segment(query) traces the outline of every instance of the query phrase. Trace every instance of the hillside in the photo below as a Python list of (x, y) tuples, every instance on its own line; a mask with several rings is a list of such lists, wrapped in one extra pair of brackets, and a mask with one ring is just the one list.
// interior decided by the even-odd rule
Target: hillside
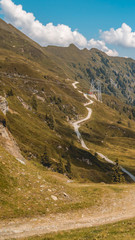
[[(80, 50), (73, 45), (66, 48), (51, 47), (43, 48), (34, 42), (12, 26), (0, 20), (1, 35), (0, 48), (1, 53), (0, 58), (0, 93), (2, 97), (7, 96), (7, 100), (9, 107), (6, 118), (6, 124), (8, 128), (13, 135), (23, 155), (27, 159), (31, 159), (40, 162), (41, 157), (46, 147), (50, 158), (53, 171), (57, 171), (58, 165), (61, 158), (65, 166), (67, 159), (71, 160), (72, 164), (72, 175), (77, 178), (96, 182), (103, 181), (111, 181), (111, 174), (108, 176), (108, 171), (111, 171), (111, 166), (105, 164), (95, 157), (95, 153), (97, 144), (100, 146), (104, 138), (100, 131), (94, 138), (90, 136), (95, 134), (98, 131), (88, 125), (93, 126), (93, 120), (86, 124), (86, 130), (84, 125), (81, 130), (87, 131), (87, 135), (82, 132), (86, 141), (89, 141), (91, 151), (88, 152), (82, 149), (80, 144), (77, 139), (70, 122), (86, 114), (86, 110), (82, 104), (86, 101), (83, 96), (73, 89), (72, 82), (78, 78), (80, 90), (85, 91), (90, 84), (91, 77), (86, 73), (82, 67), (83, 64), (86, 68), (91, 61), (93, 65), (89, 65), (89, 69), (93, 72), (97, 65), (102, 65), (107, 68), (111, 76), (112, 62), (123, 61), (131, 62), (131, 59), (111, 58), (107, 57), (104, 53), (94, 49), (90, 51), (86, 50)], [(111, 130), (112, 141), (108, 136), (106, 145), (112, 143), (116, 132), (113, 128), (112, 113), (115, 117), (116, 127), (121, 125), (122, 131), (126, 124), (128, 133), (126, 135), (120, 134), (120, 136), (125, 145), (134, 139), (134, 112), (132, 107), (114, 99), (104, 94), (103, 101), (108, 105), (107, 109), (105, 105), (94, 104), (94, 108), (95, 114), (99, 113), (98, 109), (100, 105), (101, 116), (106, 108), (106, 117), (109, 121), (109, 126)], [(127, 154), (124, 163), (130, 170), (130, 161), (128, 161), (132, 154), (131, 148), (127, 148)], [(107, 126), (106, 119), (103, 117), (102, 122), (98, 123), (94, 120), (95, 127), (103, 125), (102, 131), (105, 133)], [(117, 157), (111, 155), (111, 148), (114, 150), (112, 145), (107, 153), (114, 159)], [(90, 159), (92, 165), (90, 167), (84, 160)], [(120, 118), (124, 118), (126, 122), (118, 123)], [(79, 72), (83, 72), (83, 76), (79, 78)], [(102, 85), (105, 86), (104, 78), (102, 78)], [(134, 162), (132, 162), (132, 171), (134, 171)], [(105, 59), (111, 63), (105, 63)], [(93, 61), (94, 57), (98, 60)], [(94, 175), (97, 170), (98, 174)], [(119, 149), (123, 148), (123, 144)], [(110, 115), (107, 114), (111, 111)], [(116, 90), (120, 91), (120, 88)], [(94, 142), (94, 145), (90, 143)]]
[[(0, 28), (5, 32), (0, 32), (4, 36), (4, 40), (1, 40), (1, 47), (0, 64), (1, 68), (0, 79), (0, 95), (6, 98), (9, 106), (9, 110), (6, 115), (6, 125), (7, 127), (13, 135), (24, 157), (30, 160), (41, 161), (41, 155), (43, 155), (45, 147), (50, 158), (52, 169), (57, 172), (58, 165), (61, 158), (64, 165), (65, 165), (68, 159), (72, 161), (72, 174), (75, 178), (88, 180), (96, 182), (103, 181), (111, 181), (111, 177), (105, 174), (111, 168), (105, 164), (103, 164), (92, 154), (83, 150), (77, 140), (69, 121), (72, 119), (76, 119), (77, 116), (86, 114), (86, 110), (83, 106), (85, 99), (78, 92), (74, 92), (72, 85), (72, 80), (60, 76), (59, 68), (55, 67), (57, 70), (57, 74), (53, 71), (48, 70), (48, 65), (52, 69), (52, 60), (48, 61), (46, 68), (44, 67), (46, 55), (39, 45), (30, 40), (17, 30), (2, 21), (1, 23), (2, 27)], [(82, 161), (78, 163), (77, 158), (82, 159), (90, 159), (93, 163), (92, 168)], [(43, 62), (37, 61), (37, 55), (32, 56), (32, 53), (38, 50), (39, 52), (39, 59), (41, 60), (41, 53), (44, 59)], [(20, 53), (19, 49), (23, 45), (24, 47), (24, 54)], [(12, 31), (12, 39), (10, 36), (10, 42), (6, 40)], [(29, 56), (25, 53), (28, 49)], [(101, 174), (96, 174), (97, 177), (94, 177), (96, 172)], [(82, 175), (82, 168), (84, 173)], [(25, 45), (27, 49), (25, 51)]]
[(60, 47), (56, 47), (50, 46), (44, 49), (64, 63), (64, 67), (70, 76), (80, 81), (85, 91), (89, 91), (87, 89), (93, 79), (96, 86), (97, 80), (101, 81), (102, 89), (103, 93), (115, 96), (125, 102), (129, 104), (134, 105), (135, 91), (135, 60), (131, 59), (116, 57), (109, 57), (104, 53), (96, 49), (87, 50), (87, 49), (80, 50), (72, 44), (68, 48)]
[[(73, 45), (63, 48), (51, 46), (44, 48), (34, 42), (14, 27), (0, 20), (0, 214), (1, 224), (5, 235), (5, 228), (10, 219), (14, 219), (10, 223), (12, 227), (17, 222), (21, 228), (22, 221), (32, 224), (38, 216), (40, 220), (37, 225), (43, 220), (58, 217), (58, 223), (63, 213), (67, 222), (74, 216), (77, 225), (80, 220), (80, 213), (86, 226), (84, 215), (97, 216), (103, 217), (108, 224), (106, 216), (114, 212), (116, 216), (115, 221), (119, 220), (117, 216), (122, 212), (121, 220), (130, 217), (129, 214), (132, 210), (134, 201), (134, 186), (133, 179), (127, 174), (123, 174), (120, 170), (121, 184), (112, 184), (114, 173), (114, 166), (96, 153), (102, 153), (114, 162), (118, 158), (119, 164), (135, 176), (135, 114), (134, 101), (135, 95), (134, 60), (123, 58), (112, 58), (98, 50), (80, 50)], [(95, 87), (98, 79), (101, 81), (103, 102), (97, 101), (86, 94), (89, 90), (91, 81), (95, 79)], [(75, 132), (74, 123), (82, 122), (78, 128), (79, 132)]]

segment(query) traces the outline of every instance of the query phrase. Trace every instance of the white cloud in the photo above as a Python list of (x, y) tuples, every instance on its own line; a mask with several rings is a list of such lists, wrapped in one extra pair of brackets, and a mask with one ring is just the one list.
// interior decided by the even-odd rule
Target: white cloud
[(72, 31), (70, 27), (62, 24), (58, 24), (57, 26), (54, 26), (53, 23), (49, 23), (46, 25), (44, 25), (37, 20), (33, 14), (34, 13), (27, 13), (27, 12), (23, 10), (22, 5), (16, 5), (11, 1), (13, 0), (0, 0), (0, 5), (6, 21), (18, 28), (35, 41), (39, 43), (39, 44), (43, 46), (52, 45), (63, 46), (65, 47), (72, 43), (74, 44), (81, 49), (86, 48), (91, 49), (89, 48), (95, 47), (103, 51), (107, 54), (111, 56), (116, 56), (119, 54), (114, 50), (112, 50), (105, 46), (105, 43), (102, 41), (92, 39), (88, 41), (85, 37), (76, 30)]
[(129, 26), (125, 23), (123, 23), (120, 28), (116, 29), (112, 28), (108, 31), (103, 31), (105, 32), (100, 31), (101, 36), (102, 40), (104, 40), (106, 43), (113, 44), (125, 47), (131, 47), (135, 48), (135, 32), (132, 32), (132, 30), (130, 26)]
[(88, 47), (91, 48), (97, 48), (102, 51), (106, 53), (107, 55), (112, 56), (118, 56), (118, 52), (116, 50), (112, 50), (110, 49), (106, 46), (104, 41), (91, 39), (91, 40), (88, 41)]

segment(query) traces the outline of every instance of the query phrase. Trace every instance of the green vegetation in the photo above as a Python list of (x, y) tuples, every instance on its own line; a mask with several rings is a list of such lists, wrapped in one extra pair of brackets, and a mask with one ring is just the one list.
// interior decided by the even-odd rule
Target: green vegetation
[(41, 163), (44, 167), (45, 166), (49, 168), (50, 167), (52, 163), (51, 162), (47, 152), (47, 148), (45, 146), (44, 151), (44, 152), (42, 156), (41, 157)]
[(118, 159), (116, 159), (115, 163), (116, 163), (114, 167), (111, 169), (113, 170), (112, 181), (114, 183), (121, 183), (125, 182), (125, 177), (124, 179), (123, 173), (120, 168)]
[(67, 162), (65, 168), (69, 176), (70, 174), (71, 176), (71, 164), (69, 159), (67, 159)]
[(11, 88), (10, 90), (8, 90), (6, 95), (8, 96), (6, 97), (10, 97), (14, 95), (13, 90)]
[(60, 157), (60, 160), (58, 164), (57, 165), (57, 169), (58, 173), (59, 173), (63, 174), (64, 172), (64, 168), (63, 163)]
[[(120, 111), (122, 110), (124, 104), (118, 100), (118, 104), (119, 106), (118, 110), (110, 108), (110, 107), (103, 103), (102, 104), (95, 102), (91, 107), (93, 111), (92, 116), (89, 122), (83, 124), (80, 130), (84, 140), (86, 144), (91, 150), (91, 152), (98, 152), (102, 153), (109, 158), (114, 161), (118, 158), (120, 164), (128, 170), (135, 174), (135, 157), (134, 159), (135, 151), (135, 122), (133, 119), (129, 120), (128, 115)], [(112, 98), (110, 98), (110, 101), (112, 101)], [(108, 96), (108, 102), (109, 98)], [(123, 176), (126, 177), (126, 175)], [(130, 121), (130, 125), (129, 122)]]
[[(33, 161), (27, 161), (27, 165), (23, 165), (20, 163), (13, 157), (9, 154), (0, 146), (0, 204), (1, 208), (0, 215), (0, 219), (4, 219), (22, 217), (30, 217), (44, 214), (73, 212), (74, 211), (88, 208), (92, 211), (101, 207), (103, 209), (107, 206), (109, 209), (111, 205), (110, 198), (116, 199), (118, 205), (119, 201), (121, 207), (121, 197), (125, 198), (134, 190), (134, 185), (129, 185), (124, 184), (118, 185), (116, 184), (112, 185), (108, 185), (103, 183), (99, 184), (95, 184), (91, 183), (81, 184), (75, 181), (70, 182), (68, 177), (58, 173), (50, 171), (46, 168), (40, 164)], [(55, 202), (51, 197), (51, 194), (55, 196), (59, 199)], [(67, 194), (68, 198), (64, 195)], [(129, 197), (128, 202), (129, 204)]]
[[(0, 111), (0, 123), (7, 127), (16, 141), (20, 149), (22, 154), (26, 159), (26, 166), (20, 163), (2, 148), (3, 139), (0, 135), (0, 219), (5, 219), (21, 217), (30, 217), (39, 215), (55, 213), (68, 213), (89, 208), (91, 211), (100, 208), (111, 207), (110, 199), (115, 199), (121, 203), (121, 199), (125, 197), (127, 202), (128, 197), (135, 187), (131, 184), (116, 184), (112, 185), (112, 176), (114, 173), (112, 166), (99, 157), (95, 152), (99, 152), (103, 153), (114, 161), (118, 157), (120, 164), (135, 175), (135, 112), (133, 99), (135, 95), (134, 62), (132, 59), (119, 58), (112, 58), (95, 49), (90, 51), (77, 49), (73, 44), (67, 48), (51, 47), (43, 48), (31, 40), (12, 26), (0, 21), (0, 96), (7, 96), (9, 110), (6, 117)], [(82, 136), (91, 151), (87, 151), (82, 148), (71, 125), (71, 122), (83, 117), (88, 113), (83, 104), (87, 101), (82, 95), (73, 89), (72, 84), (75, 80), (79, 81), (78, 88), (84, 92), (88, 92), (91, 80), (97, 78), (101, 80), (102, 84), (103, 96), (103, 103), (95, 102), (91, 107), (93, 111), (91, 119), (82, 125), (80, 129)], [(69, 233), (64, 233), (63, 237), (70, 236), (68, 239), (76, 239), (79, 232), (85, 240), (90, 233), (87, 228), (86, 232), (81, 230)], [(106, 231), (105, 226), (91, 232), (98, 240), (102, 237), (102, 232)], [(124, 175), (126, 182), (131, 182), (131, 179)], [(52, 195), (57, 197), (57, 201), (52, 200)], [(59, 233), (56, 237), (60, 240)], [(101, 232), (101, 236), (95, 236)], [(115, 235), (120, 239), (118, 233)], [(48, 237), (53, 239), (53, 235)], [(125, 236), (128, 237), (127, 232)]]
[[(44, 146), (46, 146), (48, 150), (48, 156), (51, 162), (51, 167), (52, 171), (59, 171), (57, 165), (60, 158), (64, 167), (66, 166), (67, 161), (71, 160), (72, 173), (72, 177), (82, 182), (111, 182), (111, 177), (107, 173), (112, 171), (110, 166), (101, 163), (93, 154), (83, 150), (82, 149), (72, 128), (69, 121), (74, 121), (77, 117), (77, 115), (81, 117), (87, 114), (87, 112), (83, 105), (85, 101), (83, 96), (73, 89), (72, 84), (74, 77), (69, 80), (67, 77), (68, 71), (65, 75), (65, 69), (61, 69), (62, 64), (58, 61), (54, 65), (55, 59), (43, 48), (42, 48), (24, 35), (22, 33), (3, 22), (1, 22), (1, 38), (0, 45), (1, 49), (0, 62), (1, 69), (0, 78), (0, 87), (1, 95), (3, 96), (12, 88), (13, 96), (7, 98), (10, 110), (7, 114), (7, 126), (10, 131), (16, 140), (23, 155), (26, 159), (41, 163), (41, 154), (43, 157), (44, 151)], [(91, 162), (91, 167), (83, 160), (88, 158)], [(65, 170), (71, 178), (70, 169)], [(11, 42), (7, 41), (12, 31)]]

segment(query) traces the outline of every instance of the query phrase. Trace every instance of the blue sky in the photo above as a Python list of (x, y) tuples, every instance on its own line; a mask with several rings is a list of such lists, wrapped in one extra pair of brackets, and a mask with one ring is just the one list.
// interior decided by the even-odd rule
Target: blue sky
[(124, 1), (126, 0), (37, 0), (13, 0), (14, 3), (18, 4), (22, 4), (24, 9), (28, 12), (32, 12), (41, 23), (46, 24), (49, 22), (53, 22), (55, 25), (60, 24), (64, 24), (69, 26), (73, 29), (78, 29), (85, 37), (89, 38), (96, 37), (98, 38), (99, 34), (98, 35), (99, 29), (106, 30), (112, 28), (116, 28), (120, 27), (123, 22), (124, 22), (131, 26), (135, 30), (134, 18), (135, 12), (135, 0)]
[[(119, 0), (101, 0), (103, 1), (95, 0), (37, 0), (39, 1), (31, 0), (0, 0), (1, 6), (3, 13), (1, 17), (12, 24), (17, 27), (32, 38), (38, 42), (42, 45), (49, 45), (47, 44), (66, 46), (73, 41), (74, 44), (81, 48), (86, 47), (89, 49), (92, 47), (96, 47), (107, 53), (109, 55), (113, 55), (126, 56), (130, 57), (135, 58), (135, 38), (134, 34), (135, 28), (134, 20), (135, 10), (135, 1)], [(65, 25), (71, 28), (72, 33), (67, 33), (67, 30), (59, 26), (59, 34), (63, 39), (63, 35), (60, 35), (61, 32), (65, 33), (63, 43), (57, 39), (56, 28), (51, 27), (51, 31), (54, 31), (54, 36), (53, 34), (43, 41), (43, 35), (40, 40), (28, 27), (24, 28), (24, 21), (22, 25), (18, 25), (18, 18), (14, 19), (15, 6), (12, 10), (12, 17), (10, 11), (4, 8), (7, 3), (8, 6), (8, 2), (13, 2), (16, 7), (19, 4), (21, 4), (23, 9), (27, 13), (31, 12), (40, 23), (45, 26), (49, 23), (53, 23), (53, 26), (57, 26), (58, 24)], [(87, 44), (83, 38), (79, 41), (80, 36), (73, 32), (77, 29), (77, 33), (80, 33), (87, 40)], [(50, 41), (51, 36), (56, 39), (56, 41)], [(110, 32), (110, 28), (114, 28), (114, 32)], [(69, 40), (65, 39), (66, 33)], [(46, 36), (45, 32), (46, 30), (44, 28), (44, 36)], [(102, 33), (98, 33), (101, 28)], [(94, 41), (88, 41), (94, 38)], [(126, 22), (126, 27), (125, 25), (121, 25)], [(123, 35), (121, 37), (121, 31)], [(73, 36), (68, 36), (71, 34)], [(117, 31), (117, 29), (121, 29)], [(95, 42), (100, 41), (102, 42)]]

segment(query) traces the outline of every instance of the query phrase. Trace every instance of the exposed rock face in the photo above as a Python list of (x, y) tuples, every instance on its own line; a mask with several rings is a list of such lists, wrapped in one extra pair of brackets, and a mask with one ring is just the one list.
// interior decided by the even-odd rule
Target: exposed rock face
[[(15, 140), (12, 135), (8, 130), (3, 124), (0, 124), (0, 144), (12, 155), (20, 162), (24, 164), (25, 164), (25, 160), (21, 153), (19, 148)], [(7, 101), (4, 97), (0, 96), (0, 109), (3, 113), (5, 116), (8, 110), (9, 110), (8, 106), (8, 102)]]
[(0, 144), (12, 155), (20, 162), (23, 164), (25, 164), (25, 159), (22, 155), (18, 146), (15, 140), (12, 135), (8, 130), (8, 129), (1, 124), (0, 125)]
[(6, 99), (4, 97), (0, 96), (0, 109), (3, 113), (5, 116), (8, 111), (8, 103)]

